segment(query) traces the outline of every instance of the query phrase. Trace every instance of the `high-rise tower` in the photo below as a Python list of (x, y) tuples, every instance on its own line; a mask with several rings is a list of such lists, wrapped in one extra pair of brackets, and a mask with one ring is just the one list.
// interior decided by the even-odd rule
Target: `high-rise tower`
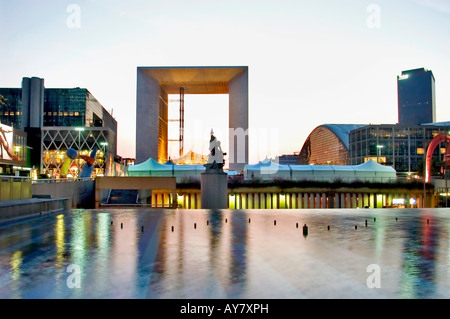
[(403, 70), (401, 75), (397, 76), (398, 98), (398, 123), (406, 125), (414, 125), (430, 123), (436, 123), (436, 117), (435, 86), (435, 80), (432, 72), (423, 68), (415, 69), (404, 71)]

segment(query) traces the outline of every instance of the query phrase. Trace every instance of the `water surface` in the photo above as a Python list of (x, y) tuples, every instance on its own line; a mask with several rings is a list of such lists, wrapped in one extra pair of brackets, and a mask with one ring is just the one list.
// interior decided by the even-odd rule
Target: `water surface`
[[(0, 299), (54, 298), (124, 298), (128, 299), (189, 298), (264, 298), (279, 299), (338, 298), (353, 299), (368, 298), (427, 299), (450, 298), (450, 209), (254, 210), (216, 210), (104, 209), (93, 210), (77, 209), (69, 212), (0, 223)], [(307, 235), (302, 229), (307, 226)]]

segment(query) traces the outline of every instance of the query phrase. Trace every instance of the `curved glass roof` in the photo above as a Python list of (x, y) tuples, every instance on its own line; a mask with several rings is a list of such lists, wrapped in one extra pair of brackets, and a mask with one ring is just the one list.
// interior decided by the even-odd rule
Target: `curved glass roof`
[(322, 124), (324, 125), (320, 125), (320, 127), (324, 127), (328, 129), (334, 133), (339, 139), (348, 150), (349, 148), (349, 134), (351, 130), (357, 129), (364, 126), (367, 126), (367, 124)]

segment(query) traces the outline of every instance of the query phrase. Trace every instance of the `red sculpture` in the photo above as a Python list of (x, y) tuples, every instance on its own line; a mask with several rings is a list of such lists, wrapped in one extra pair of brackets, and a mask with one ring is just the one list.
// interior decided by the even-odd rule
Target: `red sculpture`
[(447, 162), (447, 165), (450, 165), (450, 135), (449, 135), (442, 133), (433, 138), (428, 148), (426, 158), (426, 183), (430, 182), (431, 176), (431, 165), (433, 153), (436, 147), (442, 142), (447, 142), (447, 144), (444, 157), (444, 162)]

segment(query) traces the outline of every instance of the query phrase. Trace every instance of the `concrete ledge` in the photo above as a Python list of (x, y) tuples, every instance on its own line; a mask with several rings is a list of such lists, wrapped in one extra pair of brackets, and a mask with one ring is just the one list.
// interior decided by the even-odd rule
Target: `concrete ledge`
[(61, 181), (51, 180), (39, 180), (31, 185), (32, 191), (32, 197), (39, 197), (62, 198), (69, 197), (73, 200), (71, 204), (73, 208), (93, 208), (95, 203), (95, 184), (94, 180), (75, 180), (73, 181), (69, 180), (65, 181), (62, 179)]
[(31, 199), (14, 200), (4, 201), (0, 201), (0, 222), (3, 221), (20, 218), (33, 216), (40, 215), (48, 213), (61, 211), (61, 212), (70, 210), (72, 206), (71, 199), (69, 198), (58, 198), (54, 199), (38, 198), (29, 198)]

